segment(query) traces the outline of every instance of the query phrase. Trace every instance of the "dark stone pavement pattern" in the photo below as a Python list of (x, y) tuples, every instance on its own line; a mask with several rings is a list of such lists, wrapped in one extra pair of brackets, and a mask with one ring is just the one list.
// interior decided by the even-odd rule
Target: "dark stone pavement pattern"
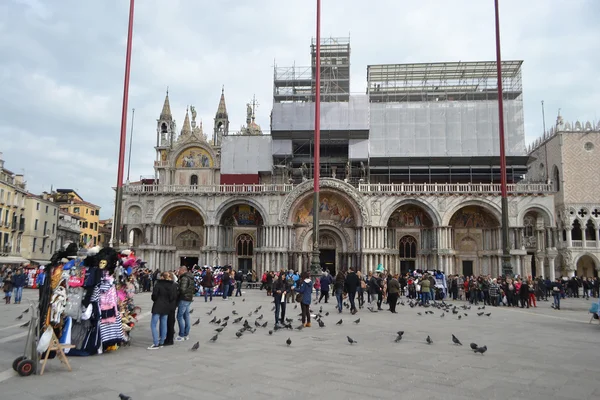
[[(199, 297), (193, 303), (192, 323), (200, 316), (201, 324), (192, 328), (190, 340), (154, 351), (145, 349), (151, 344), (148, 313), (151, 303), (148, 292), (136, 295), (136, 303), (142, 307), (142, 319), (134, 331), (132, 345), (110, 354), (84, 358), (69, 358), (74, 371), (70, 373), (56, 360), (50, 360), (44, 376), (18, 377), (11, 369), (12, 360), (23, 353), (26, 329), (18, 326), (29, 319), (26, 313), (22, 321), (14, 320), (27, 307), (25, 299), (36, 299), (37, 291), (27, 290), (22, 305), (0, 305), (0, 391), (2, 399), (36, 400), (85, 399), (109, 400), (118, 398), (118, 393), (125, 393), (135, 399), (241, 399), (268, 398), (302, 399), (311, 398), (344, 399), (377, 398), (468, 400), (473, 399), (600, 399), (600, 365), (598, 354), (600, 326), (596, 320), (590, 325), (588, 310), (591, 300), (571, 299), (563, 301), (562, 311), (551, 310), (549, 301), (538, 303), (538, 308), (520, 309), (485, 307), (493, 315), (477, 317), (475, 306), (460, 320), (451, 313), (440, 319), (441, 310), (433, 309), (435, 315), (425, 315), (423, 308), (398, 307), (398, 314), (394, 315), (386, 311), (372, 313), (364, 309), (352, 317), (346, 310), (340, 317), (331, 302), (322, 306), (331, 314), (324, 318), (326, 328), (318, 328), (317, 324), (299, 331), (282, 330), (268, 335), (273, 326), (272, 300), (263, 291), (251, 290), (245, 292), (245, 303), (240, 297), (225, 301), (217, 298), (207, 304)], [(258, 328), (254, 334), (247, 332), (239, 340), (234, 336), (238, 325), (232, 325), (234, 308), (253, 325), (257, 316), (263, 314), (269, 328)], [(216, 343), (209, 343), (215, 328), (206, 314), (215, 305), (218, 319), (230, 315), (230, 321)], [(473, 354), (468, 344), (472, 342), (489, 347), (485, 355)], [(297, 319), (301, 309), (289, 303), (287, 317)], [(397, 330), (405, 330), (403, 341), (394, 344)], [(463, 347), (452, 344), (451, 334), (455, 334), (463, 343)], [(191, 353), (190, 348), (197, 341), (201, 341), (199, 350)], [(260, 305), (262, 309), (250, 318), (246, 315)], [(346, 334), (358, 342), (353, 346), (346, 341)], [(424, 342), (428, 334), (435, 341), (431, 346)], [(341, 326), (334, 325), (341, 317), (344, 321)], [(293, 344), (288, 347), (285, 342), (289, 336)], [(351, 323), (360, 317), (360, 324)], [(320, 306), (312, 305), (313, 312)]]

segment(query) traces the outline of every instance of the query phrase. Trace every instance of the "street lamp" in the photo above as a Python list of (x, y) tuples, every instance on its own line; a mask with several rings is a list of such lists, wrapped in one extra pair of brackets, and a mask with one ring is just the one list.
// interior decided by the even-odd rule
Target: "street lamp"
[(497, 72), (498, 105), (499, 123), (500, 156), (501, 190), (502, 234), (502, 273), (506, 276), (512, 275), (512, 270), (509, 241), (508, 201), (507, 192), (506, 160), (505, 151), (504, 123), (503, 108), (502, 68), (501, 63), (500, 29), (499, 22), (499, 0), (494, 0), (495, 4), (495, 24), (496, 46)]

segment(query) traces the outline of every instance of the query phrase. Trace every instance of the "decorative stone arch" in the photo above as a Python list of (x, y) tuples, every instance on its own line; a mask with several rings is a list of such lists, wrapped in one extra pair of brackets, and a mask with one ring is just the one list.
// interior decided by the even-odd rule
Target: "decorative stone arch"
[[(336, 179), (322, 179), (320, 183), (321, 189), (329, 189), (344, 198), (351, 207), (356, 220), (356, 226), (365, 226), (370, 224), (370, 217), (365, 203), (355, 187), (349, 184)], [(309, 180), (299, 185), (290, 193), (286, 196), (280, 209), (279, 222), (286, 225), (293, 224), (293, 210), (312, 193), (313, 187), (313, 181)], [(360, 221), (357, 219), (360, 215)]]
[[(332, 221), (324, 221), (319, 226), (319, 233), (330, 232), (335, 233), (334, 238), (339, 238), (340, 242), (335, 244), (340, 244), (340, 252), (350, 252), (354, 251), (354, 248), (352, 240), (346, 230)], [(313, 230), (311, 226), (311, 228), (304, 230), (297, 238), (295, 245), (296, 249), (302, 251), (308, 251), (312, 250), (312, 243), (311, 239)]]
[(421, 208), (427, 213), (431, 220), (434, 226), (439, 226), (442, 219), (436, 209), (430, 204), (422, 200), (416, 199), (401, 199), (396, 201), (391, 205), (386, 207), (386, 210), (382, 214), (381, 221), (385, 221), (385, 226), (387, 226), (390, 218), (397, 209), (403, 206), (410, 205), (416, 206)]
[(170, 212), (180, 207), (186, 207), (190, 208), (199, 213), (202, 218), (205, 226), (207, 224), (208, 218), (204, 211), (198, 206), (198, 204), (191, 200), (183, 198), (178, 198), (170, 200), (160, 207), (155, 214), (153, 223), (157, 224), (161, 224), (165, 216)]
[(267, 225), (267, 219), (269, 215), (265, 209), (260, 203), (253, 199), (249, 197), (238, 197), (231, 199), (227, 200), (222, 203), (213, 214), (214, 218), (215, 219), (210, 222), (215, 225), (219, 225), (225, 213), (232, 207), (236, 205), (249, 205), (255, 208), (260, 214), (262, 218), (264, 225)]
[(141, 245), (145, 243), (145, 237), (144, 232), (141, 228), (137, 227), (135, 227), (128, 230), (127, 240), (130, 247), (137, 248)]
[(212, 169), (216, 169), (220, 168), (220, 160), (217, 155), (213, 148), (205, 142), (195, 141), (192, 141), (185, 143), (170, 152), (169, 157), (169, 165), (173, 167), (177, 168), (176, 161), (181, 154), (188, 150), (192, 148), (200, 148), (207, 151), (211, 157), (213, 161), (213, 165)]
[(581, 258), (585, 256), (588, 256), (594, 261), (596, 270), (600, 270), (600, 260), (596, 254), (589, 252), (585, 252), (576, 255), (573, 262), (573, 265), (577, 266), (578, 263)]
[(203, 240), (202, 235), (189, 229), (187, 229), (180, 233), (175, 237), (174, 242), (175, 246), (179, 249), (184, 250), (196, 250), (200, 249), (203, 245)]
[(126, 219), (126, 224), (131, 225), (137, 225), (141, 224), (142, 220), (142, 209), (141, 205), (136, 204), (132, 204), (127, 208)]
[(502, 219), (501, 209), (497, 205), (490, 201), (477, 199), (472, 200), (462, 201), (458, 200), (452, 204), (446, 213), (444, 213), (442, 220), (443, 226), (449, 226), (452, 218), (459, 210), (465, 207), (470, 206), (478, 206), (482, 208), (486, 211), (490, 213), (497, 221), (500, 226)]
[(526, 214), (532, 211), (538, 213), (543, 216), (544, 220), (545, 227), (554, 227), (554, 220), (552, 212), (546, 207), (542, 205), (532, 205), (520, 211), (517, 217), (517, 221), (522, 225)]

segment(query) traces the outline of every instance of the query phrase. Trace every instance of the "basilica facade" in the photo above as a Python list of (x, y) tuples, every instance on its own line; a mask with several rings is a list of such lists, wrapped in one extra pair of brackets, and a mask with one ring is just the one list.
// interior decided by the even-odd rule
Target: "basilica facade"
[[(215, 120), (213, 139), (209, 141), (195, 121), (194, 113), (186, 113), (182, 130), (176, 133), (167, 95), (157, 125), (158, 142), (155, 177), (126, 185), (123, 222), (128, 242), (153, 267), (172, 269), (180, 265), (230, 265), (243, 270), (265, 271), (291, 268), (301, 271), (309, 267), (312, 248), (312, 179), (302, 176), (298, 182), (291, 179), (277, 181), (274, 171), (259, 171), (256, 183), (222, 183), (234, 174), (223, 174), (223, 152), (234, 149), (223, 140), (273, 140), (267, 135), (263, 135), (259, 127), (230, 136), (224, 94), (222, 94)], [(370, 272), (380, 264), (387, 270), (401, 272), (416, 269), (439, 269), (446, 272), (472, 275), (501, 273), (500, 186), (495, 183), (371, 183), (359, 180), (355, 185), (343, 176), (321, 178), (319, 249), (323, 268), (333, 272), (351, 267)], [(554, 276), (562, 269), (556, 262), (559, 233), (557, 229), (552, 185), (545, 183), (514, 183), (509, 185), (509, 212), (511, 256), (515, 274)], [(239, 180), (247, 179), (249, 174), (237, 174)]]

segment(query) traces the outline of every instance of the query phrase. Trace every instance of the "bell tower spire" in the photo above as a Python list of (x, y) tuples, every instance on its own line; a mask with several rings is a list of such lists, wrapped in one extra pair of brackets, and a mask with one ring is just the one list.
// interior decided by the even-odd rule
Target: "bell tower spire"
[(213, 141), (214, 146), (221, 147), (222, 137), (228, 135), (229, 123), (228, 115), (225, 100), (224, 91), (224, 87), (222, 87), (222, 91), (217, 111), (215, 117)]
[(173, 142), (176, 129), (175, 126), (175, 122), (173, 119), (171, 111), (169, 98), (168, 87), (166, 93), (163, 105), (162, 110), (158, 119), (157, 120), (157, 146), (170, 146)]

